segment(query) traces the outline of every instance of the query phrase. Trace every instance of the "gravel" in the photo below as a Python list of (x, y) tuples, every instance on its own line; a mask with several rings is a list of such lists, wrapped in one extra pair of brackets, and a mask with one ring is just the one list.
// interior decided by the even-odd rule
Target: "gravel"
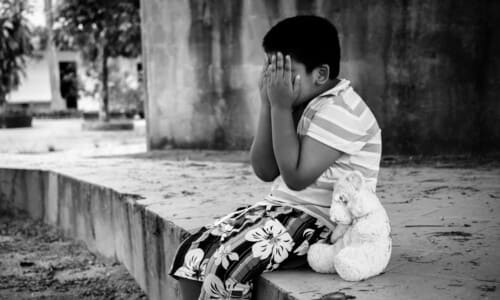
[(124, 266), (112, 260), (97, 256), (88, 251), (83, 243), (65, 238), (59, 230), (53, 227), (31, 219), (26, 215), (18, 215), (14, 216), (0, 211), (0, 299), (10, 300), (27, 299), (147, 299), (147, 297), (127, 271)]

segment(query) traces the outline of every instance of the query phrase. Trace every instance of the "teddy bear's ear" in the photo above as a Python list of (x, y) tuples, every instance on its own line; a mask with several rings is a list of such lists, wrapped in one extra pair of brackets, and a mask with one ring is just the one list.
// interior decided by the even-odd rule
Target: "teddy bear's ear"
[(358, 192), (363, 187), (364, 181), (362, 174), (358, 171), (353, 171), (347, 175), (346, 180), (351, 183), (355, 190), (356, 189)]

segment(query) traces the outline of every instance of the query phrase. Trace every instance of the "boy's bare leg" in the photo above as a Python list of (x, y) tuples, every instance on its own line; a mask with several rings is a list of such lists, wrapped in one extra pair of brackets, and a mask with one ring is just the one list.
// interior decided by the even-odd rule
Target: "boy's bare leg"
[(202, 285), (202, 282), (186, 279), (179, 279), (178, 281), (180, 286), (182, 298), (182, 300), (197, 300), (200, 294)]

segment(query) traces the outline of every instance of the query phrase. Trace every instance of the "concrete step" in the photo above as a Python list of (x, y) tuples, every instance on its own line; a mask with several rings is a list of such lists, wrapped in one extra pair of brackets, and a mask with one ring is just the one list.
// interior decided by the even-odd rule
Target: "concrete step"
[[(236, 163), (183, 160), (168, 160), (157, 158), (139, 159), (127, 157), (63, 159), (58, 153), (41, 158), (27, 155), (12, 156), (4, 155), (0, 163), (0, 210), (25, 210), (34, 218), (61, 228), (67, 236), (84, 241), (90, 250), (122, 262), (151, 299), (180, 299), (177, 283), (166, 275), (176, 248), (189, 233), (240, 206), (257, 202), (268, 192), (270, 186), (255, 179), (248, 164)], [(394, 244), (392, 259), (384, 275), (362, 282), (352, 283), (341, 280), (338, 276), (317, 274), (308, 269), (264, 273), (257, 282), (256, 299), (369, 299), (500, 299), (500, 255), (495, 252), (499, 245), (500, 220), (497, 212), (500, 208), (498, 182), (500, 175), (497, 169), (438, 169), (413, 167), (383, 169), (378, 190), (391, 218)], [(440, 234), (464, 231), (470, 234), (471, 239), (457, 240)]]
[[(52, 171), (29, 169), (0, 168), (0, 210), (27, 211), (32, 218), (42, 220), (63, 230), (65, 236), (83, 241), (90, 250), (123, 263), (139, 284), (147, 292), (149, 299), (180, 299), (178, 287), (175, 280), (166, 275), (176, 249), (180, 242), (189, 235), (189, 232), (173, 222), (161, 217), (144, 197), (117, 191), (109, 187)], [(258, 282), (259, 299), (295, 299), (273, 284), (271, 279), (263, 279)]]

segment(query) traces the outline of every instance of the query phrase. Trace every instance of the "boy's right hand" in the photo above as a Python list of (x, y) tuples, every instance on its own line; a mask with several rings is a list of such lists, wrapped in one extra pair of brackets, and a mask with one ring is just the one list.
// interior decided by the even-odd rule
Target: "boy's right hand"
[(266, 85), (268, 73), (268, 68), (270, 64), (270, 60), (267, 54), (266, 53), (265, 58), (264, 65), (260, 75), (258, 85), (259, 85), (259, 89), (261, 100), (263, 105), (268, 105), (269, 101), (267, 93), (267, 87)]

